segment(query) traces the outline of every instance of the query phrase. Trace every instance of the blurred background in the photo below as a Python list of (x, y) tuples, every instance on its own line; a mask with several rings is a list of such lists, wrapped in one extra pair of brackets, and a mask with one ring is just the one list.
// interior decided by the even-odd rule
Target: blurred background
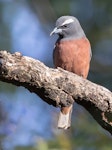
[[(78, 18), (87, 36), (91, 43), (93, 56), (91, 63), (91, 67), (88, 79), (109, 89), (112, 90), (112, 1), (110, 0), (66, 0), (0, 0), (0, 50), (6, 50), (12, 53), (19, 51), (24, 55), (32, 57), (41, 61), (45, 63), (48, 67), (53, 67), (52, 54), (54, 44), (57, 36), (50, 37), (49, 35), (55, 25), (55, 22), (57, 18), (63, 15), (72, 15)], [(57, 129), (57, 125), (58, 115), (59, 110), (49, 105), (44, 102), (36, 95), (30, 92), (26, 89), (22, 87), (17, 87), (6, 83), (0, 82), (0, 150), (112, 150), (112, 138), (108, 132), (101, 128), (87, 111), (82, 107), (74, 103), (74, 111), (72, 117), (72, 127), (67, 131), (62, 131)]]

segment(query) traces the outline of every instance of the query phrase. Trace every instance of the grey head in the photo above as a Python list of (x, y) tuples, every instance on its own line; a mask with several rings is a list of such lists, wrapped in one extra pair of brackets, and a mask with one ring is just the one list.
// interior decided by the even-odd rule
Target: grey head
[(85, 34), (77, 18), (76, 18), (72, 16), (63, 16), (59, 18), (58, 18), (56, 22), (56, 26), (53, 31), (52, 31), (50, 35), (57, 34), (60, 36), (58, 37), (65, 40), (68, 39), (76, 39), (80, 38), (85, 37)]

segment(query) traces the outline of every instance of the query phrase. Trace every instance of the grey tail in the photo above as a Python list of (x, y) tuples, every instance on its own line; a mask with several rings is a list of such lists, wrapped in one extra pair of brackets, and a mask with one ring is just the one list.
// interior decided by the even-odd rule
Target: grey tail
[(60, 111), (58, 123), (58, 128), (61, 129), (65, 129), (65, 130), (69, 128), (70, 128), (71, 124), (71, 118), (73, 106), (72, 104), (69, 108), (67, 113), (66, 114), (61, 111)]

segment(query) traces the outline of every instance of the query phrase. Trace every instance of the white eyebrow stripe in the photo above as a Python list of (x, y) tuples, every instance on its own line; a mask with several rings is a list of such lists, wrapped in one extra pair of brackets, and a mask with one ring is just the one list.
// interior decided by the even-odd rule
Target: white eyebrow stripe
[(66, 24), (68, 24), (74, 22), (74, 20), (70, 18), (70, 19), (65, 20), (62, 24), (62, 26)]

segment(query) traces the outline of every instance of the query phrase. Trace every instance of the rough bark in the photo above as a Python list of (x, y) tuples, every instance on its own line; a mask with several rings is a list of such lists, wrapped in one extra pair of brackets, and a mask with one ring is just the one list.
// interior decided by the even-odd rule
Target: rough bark
[(31, 92), (35, 93), (43, 99), (47, 103), (56, 107), (59, 107), (63, 105), (65, 106), (69, 105), (75, 101), (76, 102), (86, 108), (100, 125), (112, 134), (112, 92), (107, 89), (80, 77), (74, 74), (64, 70), (60, 68), (56, 69), (53, 69), (46, 66), (41, 62), (32, 58), (24, 56), (21, 56), (21, 54), (17, 52), (13, 54), (11, 54), (5, 51), (0, 51), (0, 80), (6, 82), (11, 83), (18, 86), (22, 86), (26, 88)]

